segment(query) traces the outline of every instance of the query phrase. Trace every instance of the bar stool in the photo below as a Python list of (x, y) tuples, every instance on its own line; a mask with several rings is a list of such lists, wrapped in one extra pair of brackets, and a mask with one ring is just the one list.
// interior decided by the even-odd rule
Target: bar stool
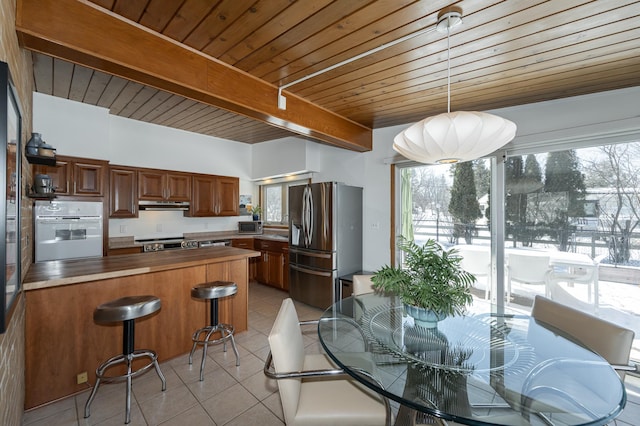
[[(235, 282), (219, 281), (204, 283), (192, 288), (191, 295), (193, 298), (210, 300), (210, 325), (199, 329), (195, 331), (192, 337), (193, 345), (189, 357), (189, 364), (192, 365), (192, 358), (198, 344), (203, 344), (203, 352), (200, 370), (200, 381), (203, 381), (203, 376), (207, 350), (208, 345), (212, 344), (223, 343), (223, 349), (226, 353), (226, 341), (231, 340), (232, 347), (236, 357), (236, 366), (240, 365), (238, 352), (233, 335), (234, 331), (233, 325), (218, 323), (218, 299), (224, 297), (231, 296), (237, 293), (237, 286)], [(211, 337), (215, 332), (220, 332), (220, 338), (216, 338), (212, 339)]]
[[(162, 382), (162, 391), (166, 391), (166, 380), (159, 367), (156, 352), (151, 350), (134, 350), (135, 336), (135, 319), (149, 315), (161, 309), (161, 301), (158, 297), (147, 295), (145, 296), (132, 296), (120, 298), (100, 305), (94, 310), (94, 322), (101, 324), (106, 324), (123, 321), (123, 353), (112, 357), (100, 365), (96, 370), (96, 383), (85, 405), (85, 418), (90, 417), (90, 406), (96, 394), (101, 381), (108, 383), (118, 382), (126, 380), (127, 384), (126, 391), (126, 411), (125, 424), (130, 423), (131, 394), (131, 386), (132, 378), (141, 375), (153, 366)], [(120, 364), (126, 365), (126, 374), (109, 376), (105, 372), (110, 368)], [(143, 357), (148, 357), (151, 361), (146, 365), (132, 372), (132, 360)]]

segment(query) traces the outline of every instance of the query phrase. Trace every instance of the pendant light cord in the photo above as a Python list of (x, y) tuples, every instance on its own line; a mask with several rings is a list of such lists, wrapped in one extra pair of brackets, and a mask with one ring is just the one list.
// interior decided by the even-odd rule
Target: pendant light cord
[(447, 20), (447, 113), (450, 113), (450, 87), (451, 83), (450, 68), (450, 30), (451, 26), (450, 17), (448, 17)]

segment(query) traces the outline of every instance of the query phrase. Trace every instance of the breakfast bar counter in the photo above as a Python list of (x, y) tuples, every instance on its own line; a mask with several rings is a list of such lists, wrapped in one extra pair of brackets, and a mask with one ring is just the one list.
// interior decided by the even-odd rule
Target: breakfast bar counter
[[(120, 326), (106, 326), (93, 323), (93, 311), (98, 305), (124, 296), (153, 295), (161, 299), (161, 309), (156, 313), (136, 322), (136, 347), (154, 349), (162, 362), (189, 352), (192, 344), (191, 334), (208, 322), (208, 304), (204, 301), (191, 298), (190, 288), (198, 284), (211, 281), (234, 281), (239, 289), (235, 295), (220, 300), (219, 309), (220, 322), (232, 324), (236, 332), (247, 331), (248, 297), (248, 258), (259, 256), (259, 252), (230, 247), (211, 247), (194, 250), (181, 250), (74, 260), (52, 261), (32, 264), (24, 280), (26, 304), (25, 353), (25, 408), (32, 408), (88, 389), (95, 381), (95, 369), (105, 359), (122, 352), (122, 331)], [(77, 376), (86, 371), (89, 383), (78, 383)], [(199, 362), (194, 362), (193, 368), (198, 369)]]
[(157, 272), (206, 264), (237, 260), (260, 256), (259, 252), (230, 247), (211, 247), (194, 250), (163, 251), (152, 253), (143, 253), (126, 255), (42, 262), (32, 264), (23, 283), (25, 291), (56, 286), (73, 284), (119, 277)]

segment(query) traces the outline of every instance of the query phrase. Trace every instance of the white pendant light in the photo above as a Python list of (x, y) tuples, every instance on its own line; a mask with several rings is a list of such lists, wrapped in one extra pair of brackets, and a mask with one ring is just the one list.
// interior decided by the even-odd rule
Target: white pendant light
[(515, 123), (498, 116), (482, 112), (472, 112), (464, 111), (450, 112), (450, 57), (449, 36), (451, 28), (463, 23), (460, 9), (447, 9), (439, 14), (436, 29), (441, 32), (447, 31), (447, 112), (426, 118), (414, 124), (399, 134), (394, 138), (393, 149), (408, 159), (429, 164), (442, 164), (469, 161), (489, 154), (503, 146), (514, 138), (516, 131)]

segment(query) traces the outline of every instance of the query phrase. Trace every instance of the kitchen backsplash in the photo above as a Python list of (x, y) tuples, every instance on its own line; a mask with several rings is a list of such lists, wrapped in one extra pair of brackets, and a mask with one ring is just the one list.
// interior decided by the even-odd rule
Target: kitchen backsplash
[(139, 218), (133, 219), (109, 219), (109, 238), (117, 237), (134, 236), (138, 238), (157, 238), (179, 236), (188, 233), (206, 232), (229, 231), (233, 231), (237, 230), (237, 223), (241, 220), (247, 220), (247, 216), (195, 218), (184, 217), (182, 211), (139, 211)]

